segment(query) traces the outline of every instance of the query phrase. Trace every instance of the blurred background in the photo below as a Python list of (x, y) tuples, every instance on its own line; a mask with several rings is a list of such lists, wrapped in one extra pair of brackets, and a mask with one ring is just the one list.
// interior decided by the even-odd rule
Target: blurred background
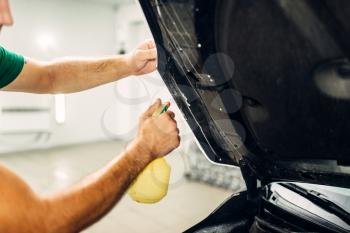
[[(102, 220), (84, 232), (90, 233), (115, 232), (180, 232), (195, 224), (205, 217), (230, 195), (245, 188), (242, 182), (240, 172), (237, 168), (218, 166), (210, 163), (200, 151), (191, 132), (157, 72), (141, 77), (130, 77), (119, 82), (105, 85), (91, 90), (69, 95), (38, 95), (0, 92), (0, 162), (8, 166), (21, 176), (39, 193), (48, 193), (61, 190), (100, 168), (118, 154), (136, 134), (138, 116), (157, 98), (172, 101), (172, 110), (176, 113), (182, 138), (182, 146), (167, 157), (172, 169), (169, 193), (159, 204), (145, 205), (135, 203), (127, 196)], [(16, 24), (12, 27), (3, 29), (0, 39), (1, 46), (13, 51), (38, 60), (48, 61), (63, 57), (96, 57), (130, 52), (139, 42), (152, 37), (141, 10), (136, 2), (128, 0), (9, 0)]]

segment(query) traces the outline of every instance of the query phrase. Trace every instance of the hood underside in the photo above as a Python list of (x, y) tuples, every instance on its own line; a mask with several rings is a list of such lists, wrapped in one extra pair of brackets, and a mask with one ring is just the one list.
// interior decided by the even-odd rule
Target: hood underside
[(340, 0), (207, 0), (144, 0), (140, 2), (157, 44), (158, 52), (158, 70), (185, 117), (207, 157), (214, 162), (224, 164), (246, 166), (260, 179), (266, 182), (278, 180), (300, 181), (346, 187), (350, 187), (350, 122), (350, 64), (348, 59), (350, 52), (350, 1)]

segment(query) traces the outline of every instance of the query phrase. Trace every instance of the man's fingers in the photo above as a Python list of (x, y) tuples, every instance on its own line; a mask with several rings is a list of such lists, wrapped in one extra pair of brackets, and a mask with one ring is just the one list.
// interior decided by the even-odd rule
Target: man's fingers
[(155, 41), (153, 39), (149, 39), (144, 42), (146, 43), (148, 48), (151, 49), (156, 47)]
[(144, 73), (149, 73), (155, 71), (157, 68), (157, 61), (155, 60), (150, 60), (150, 62), (149, 60), (143, 68), (142, 68), (141, 72)]
[(153, 60), (157, 58), (157, 52), (156, 48), (154, 48), (152, 49), (142, 50), (138, 50), (137, 53), (137, 57), (142, 60)]
[(171, 111), (167, 111), (166, 114), (168, 114), (173, 120), (175, 117), (175, 113)]
[(156, 47), (155, 42), (153, 39), (148, 39), (146, 40), (140, 44), (139, 48), (144, 49), (151, 49)]
[(161, 106), (161, 100), (159, 99), (157, 99), (146, 111), (143, 115), (142, 119), (143, 117), (143, 119), (151, 117), (156, 110)]

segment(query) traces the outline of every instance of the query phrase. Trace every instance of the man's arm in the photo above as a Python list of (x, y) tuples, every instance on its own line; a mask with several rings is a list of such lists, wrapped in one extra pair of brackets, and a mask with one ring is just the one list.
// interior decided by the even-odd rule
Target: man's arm
[(13, 91), (37, 93), (67, 93), (78, 92), (104, 84), (118, 80), (131, 75), (139, 75), (149, 73), (156, 69), (156, 62), (157, 54), (154, 42), (151, 39), (141, 44), (130, 54), (110, 57), (97, 59), (68, 59), (51, 62), (39, 62), (32, 59), (26, 58), (26, 62), (19, 76), (9, 85), (2, 90)]
[(133, 180), (146, 165), (154, 159), (164, 154), (168, 154), (179, 145), (180, 139), (178, 135), (179, 132), (172, 112), (165, 113), (158, 117), (152, 117), (152, 113), (161, 105), (159, 100), (154, 104), (143, 115), (140, 120), (140, 126), (138, 135), (131, 145), (114, 160), (109, 163), (106, 167), (86, 178), (79, 183), (65, 191), (46, 197), (42, 197), (34, 193), (26, 183), (10, 171), (0, 166), (0, 232), (5, 233), (15, 232), (18, 233), (45, 232), (56, 233), (73, 233), (78, 232), (94, 223), (107, 213), (122, 196)]

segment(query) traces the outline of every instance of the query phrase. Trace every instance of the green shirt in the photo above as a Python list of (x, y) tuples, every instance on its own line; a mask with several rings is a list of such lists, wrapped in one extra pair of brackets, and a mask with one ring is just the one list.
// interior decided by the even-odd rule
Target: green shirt
[(2, 88), (6, 86), (16, 79), (22, 70), (25, 63), (25, 60), (23, 56), (14, 53), (7, 50), (2, 47), (0, 47), (0, 88)]

